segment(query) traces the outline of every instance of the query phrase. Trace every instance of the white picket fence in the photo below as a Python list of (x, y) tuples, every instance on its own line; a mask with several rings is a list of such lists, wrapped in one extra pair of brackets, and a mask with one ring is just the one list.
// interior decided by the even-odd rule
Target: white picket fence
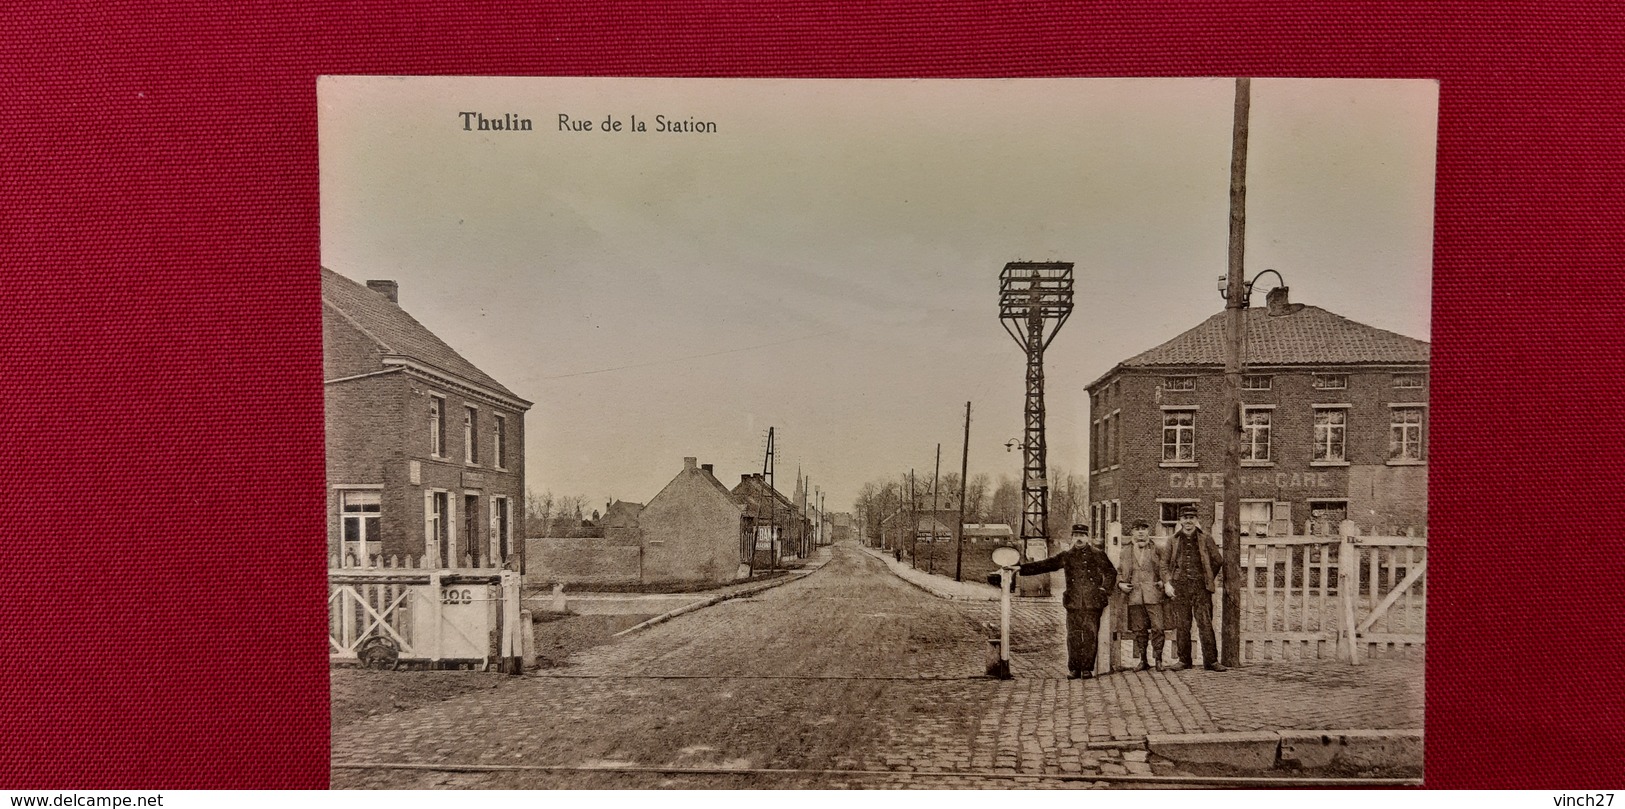
[[(1372, 656), (1402, 656), (1416, 653), (1425, 647), (1427, 542), (1422, 536), (1349, 536), (1268, 536), (1243, 538), (1241, 549), (1241, 658), (1242, 663), (1331, 658), (1357, 663)], [(1114, 642), (1110, 644), (1111, 665), (1116, 669), (1132, 659), (1132, 634), (1128, 633), (1120, 598), (1113, 601)], [(1222, 635), (1223, 601), (1221, 588), (1214, 595), (1214, 635)], [(1172, 644), (1174, 633), (1170, 628), (1166, 642)]]
[(520, 574), (496, 567), (467, 566), (458, 568), (429, 568), (420, 566), (422, 559), (373, 556), (363, 564), (353, 557), (329, 559), (330, 662), (394, 667), (399, 664), (450, 665), (486, 667), (495, 662), (516, 660), (521, 654)]
[[(1356, 663), (1372, 655), (1406, 654), (1425, 645), (1427, 545), (1425, 537), (1344, 536), (1340, 537), (1265, 537), (1243, 542), (1241, 656), (1243, 662), (1334, 657)], [(1223, 611), (1216, 610), (1216, 625)]]

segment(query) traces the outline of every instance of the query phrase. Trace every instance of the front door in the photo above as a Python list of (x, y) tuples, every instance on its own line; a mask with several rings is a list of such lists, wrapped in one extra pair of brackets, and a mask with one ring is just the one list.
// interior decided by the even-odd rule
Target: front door
[(450, 567), (453, 559), (453, 550), (449, 522), (449, 501), (447, 492), (437, 491), (426, 492), (427, 500), (425, 526), (431, 562), (437, 562), (440, 568)]
[(464, 528), (463, 532), (470, 562), (473, 567), (480, 567), (482, 546), (478, 529), (480, 525), (478, 518), (479, 495), (465, 495), (463, 508)]

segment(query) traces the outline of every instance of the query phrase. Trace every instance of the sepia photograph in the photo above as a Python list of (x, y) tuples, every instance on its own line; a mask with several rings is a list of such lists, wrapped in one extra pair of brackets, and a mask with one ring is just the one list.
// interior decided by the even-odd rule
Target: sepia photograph
[(325, 432), (332, 787), (350, 789), (1132, 789), (1402, 785), (1423, 783), (1433, 222), (1438, 81), (1239, 78), (878, 80), (324, 76), (317, 83)]

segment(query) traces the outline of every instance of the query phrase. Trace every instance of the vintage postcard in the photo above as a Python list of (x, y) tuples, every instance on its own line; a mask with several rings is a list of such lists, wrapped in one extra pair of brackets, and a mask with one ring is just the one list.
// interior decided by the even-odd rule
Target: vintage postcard
[(1435, 81), (1243, 79), (809, 80), (335, 76), (319, 80), (323, 307), (333, 786), (348, 788), (1061, 788), (1416, 783), (1422, 778), (1433, 183), (1439, 86)]

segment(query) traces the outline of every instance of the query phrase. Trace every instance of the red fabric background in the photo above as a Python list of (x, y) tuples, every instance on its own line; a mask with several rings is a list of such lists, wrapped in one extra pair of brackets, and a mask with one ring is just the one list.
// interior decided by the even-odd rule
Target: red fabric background
[(1218, 3), (887, 2), (847, 10), (828, 0), (709, 3), (666, 12), (656, 3), (559, 2), (529, 13), (441, 4), (29, 2), (5, 9), (0, 277), (9, 306), (0, 321), (0, 379), (6, 405), (0, 466), (3, 655), (0, 659), (0, 787), (325, 787), (328, 755), (323, 516), (315, 76), (326, 73), (797, 76), (1259, 75), (1436, 77), (1443, 81), (1437, 187), (1427, 777), (1434, 787), (1595, 787), (1625, 782), (1621, 557), (1622, 338), (1622, 18), (1612, 3)]

